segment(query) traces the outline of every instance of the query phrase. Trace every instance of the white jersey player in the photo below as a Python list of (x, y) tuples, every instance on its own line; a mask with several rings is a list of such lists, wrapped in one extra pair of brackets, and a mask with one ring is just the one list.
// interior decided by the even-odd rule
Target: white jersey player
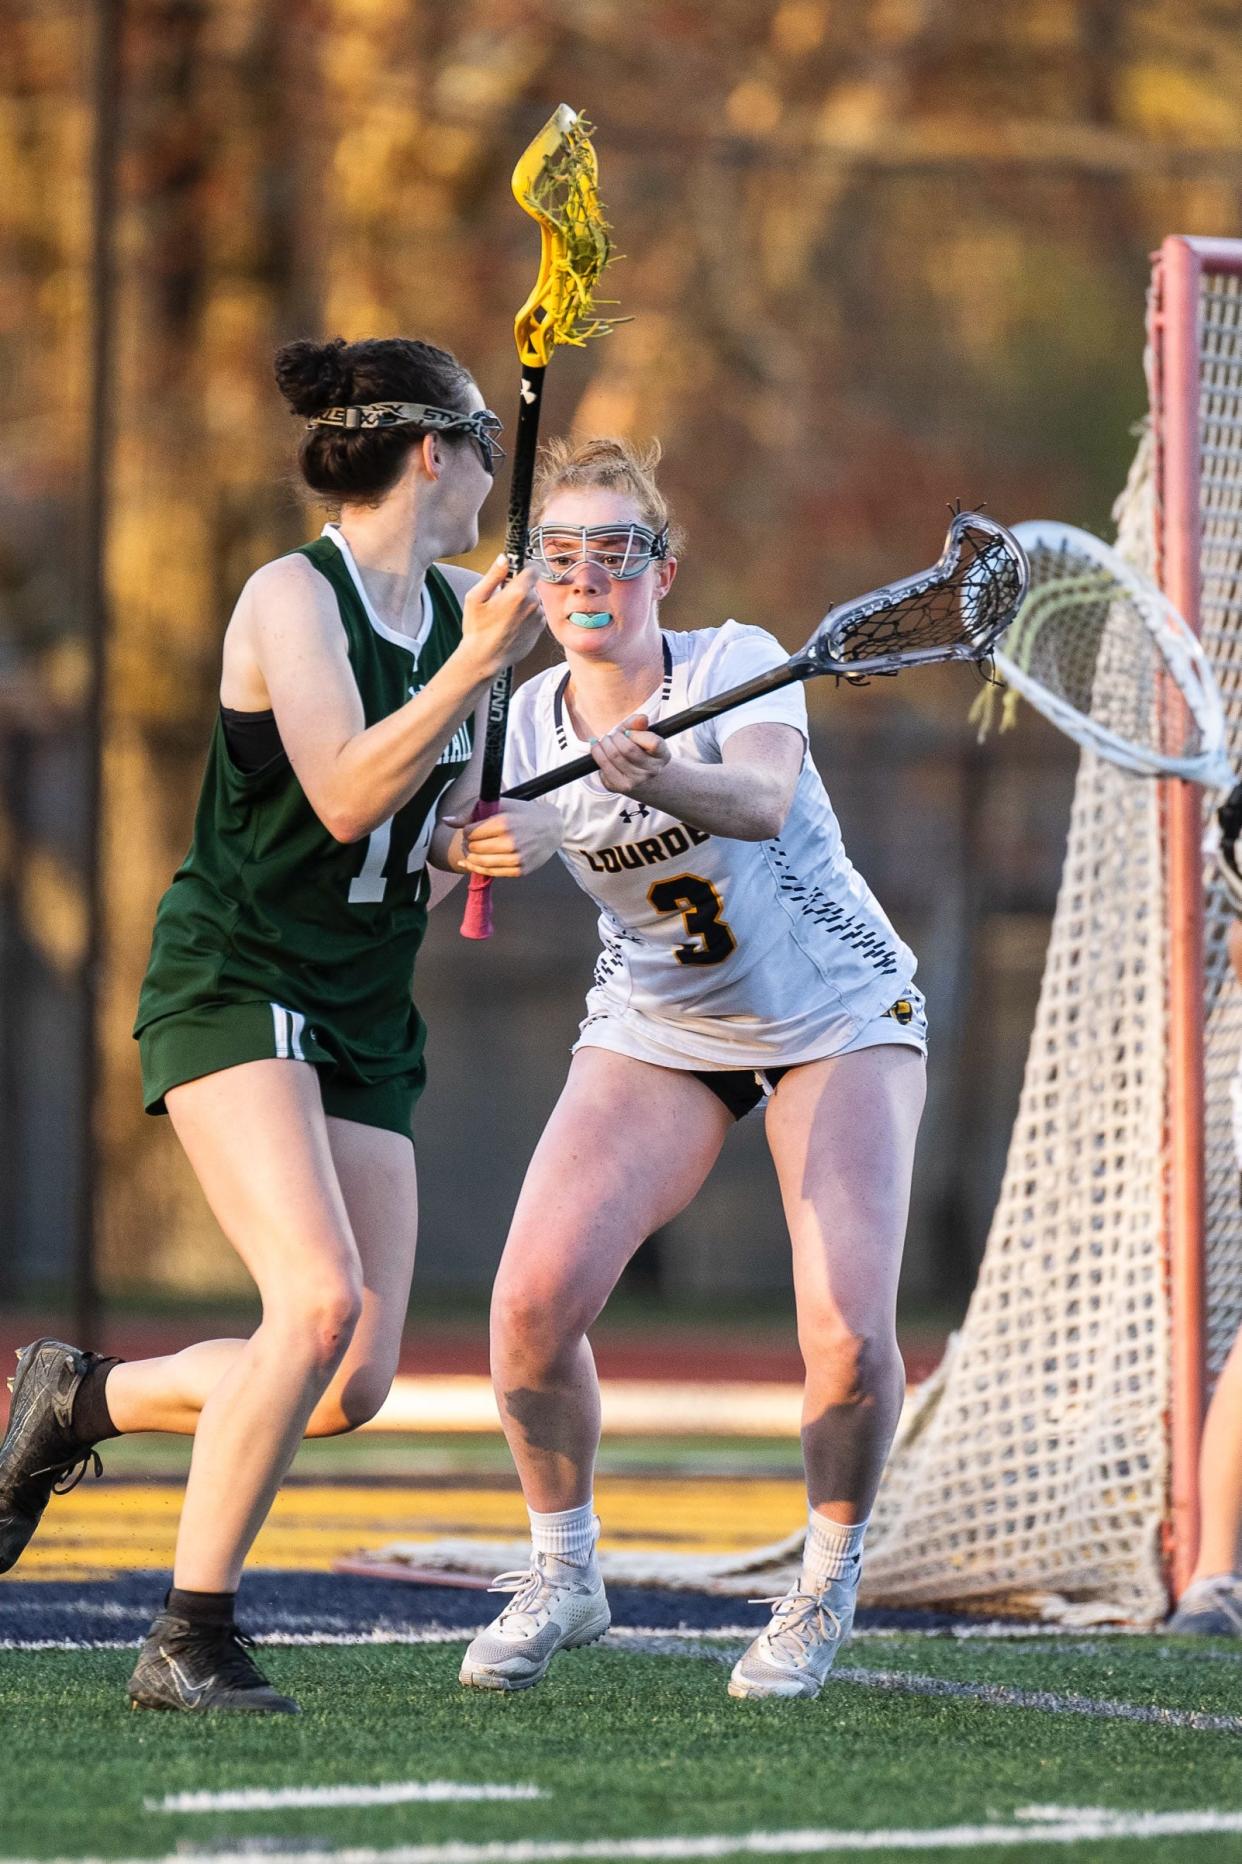
[(565, 1089), (529, 1166), (493, 1294), (491, 1363), (503, 1421), (531, 1515), (533, 1564), (509, 1579), (513, 1600), (467, 1650), (461, 1681), (504, 1691), (537, 1684), (556, 1651), (601, 1637), (610, 1619), (594, 1550), (593, 1469), (599, 1434), (599, 1394), (587, 1334), (634, 1250), (694, 1198), (735, 1120), (766, 1096), (766, 1132), (790, 1229), (800, 1344), (807, 1370), (802, 1439), (808, 1481), (809, 1529), (801, 1577), (734, 1670), (728, 1687), (737, 1696), (815, 1696), (852, 1622), (865, 1527), (905, 1390), (894, 1315), (914, 1143), (924, 1095), (924, 1026), (911, 955), (844, 854), (836, 821), (808, 754), (804, 701), (797, 687), (754, 702), (667, 743), (645, 728), (655, 716), (731, 686), (784, 658), (771, 636), (736, 623), (684, 635), (661, 629), (660, 608), (677, 568), (667, 510), (647, 460), (620, 441), (586, 441), (548, 449), (536, 490), (531, 548), (545, 614), (567, 664), (520, 691), (511, 718), (510, 782), (546, 770), (589, 744), (598, 774), (553, 793), (544, 805), (552, 834), (502, 814), (462, 828), (449, 864), (496, 876), (519, 871), (556, 843), (575, 878), (600, 905), (603, 949)]

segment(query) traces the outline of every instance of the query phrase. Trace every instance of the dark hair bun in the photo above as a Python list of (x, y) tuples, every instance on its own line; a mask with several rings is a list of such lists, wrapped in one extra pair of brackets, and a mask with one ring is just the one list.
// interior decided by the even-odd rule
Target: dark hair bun
[(307, 339), (298, 339), (283, 346), (276, 354), (274, 366), (276, 380), (282, 394), (294, 413), (308, 417), (322, 412), (326, 408), (349, 403), (352, 385), (352, 371), (345, 360), (346, 342), (338, 336), (324, 344)]
[[(293, 413), (310, 418), (336, 406), (362, 406), (378, 401), (410, 402), (461, 411), (467, 405), (473, 379), (450, 352), (419, 340), (406, 338), (366, 338), (347, 343), (339, 337), (323, 343), (303, 338), (281, 347), (275, 358), (275, 378)], [(412, 424), (372, 430), (305, 426), (299, 442), (299, 465), (308, 488), (333, 502), (374, 501), (385, 496), (401, 475), (411, 449), (421, 444), (424, 430)]]

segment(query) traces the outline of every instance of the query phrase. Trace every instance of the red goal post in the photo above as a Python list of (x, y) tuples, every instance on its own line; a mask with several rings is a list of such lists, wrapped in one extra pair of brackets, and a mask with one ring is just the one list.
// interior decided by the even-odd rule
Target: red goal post
[[(1155, 562), (1161, 586), (1205, 645), (1228, 694), (1228, 643), (1204, 629), (1204, 590), (1226, 565), (1204, 561), (1205, 541), (1229, 551), (1229, 532), (1242, 524), (1242, 286), (1242, 241), (1172, 236), (1155, 257), (1149, 320), (1149, 364), (1155, 476)], [(1194, 1564), (1199, 1530), (1198, 1464), (1208, 1366), (1208, 1273), (1212, 1242), (1207, 1190), (1206, 1026), (1220, 988), (1206, 959), (1202, 796), (1193, 786), (1172, 781), (1165, 785), (1164, 809), (1168, 841), (1168, 921), (1170, 979), (1168, 1270), (1170, 1305), (1170, 1499), (1166, 1551), (1172, 1590), (1181, 1591)]]

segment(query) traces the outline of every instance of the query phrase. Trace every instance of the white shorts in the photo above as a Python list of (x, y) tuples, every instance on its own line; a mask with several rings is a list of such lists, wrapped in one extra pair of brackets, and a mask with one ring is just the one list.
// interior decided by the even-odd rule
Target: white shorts
[(892, 1043), (914, 1047), (926, 1056), (928, 1047), (928, 1026), (924, 996), (915, 986), (909, 985), (906, 990), (898, 995), (890, 1009), (870, 1019), (852, 1040), (833, 1053), (842, 1054)]
[[(926, 1056), (929, 1043), (924, 994), (912, 984), (896, 994), (889, 1008), (846, 1032), (839, 1041), (827, 1040), (812, 1052), (776, 1053), (759, 1068), (741, 1062), (736, 1072), (753, 1076), (769, 1092), (768, 1073), (889, 1043), (913, 1047)], [(719, 1052), (694, 1054), (689, 1042), (685, 1050), (654, 1040), (648, 1018), (641, 1027), (636, 1018), (596, 1007), (583, 1022), (572, 1052), (589, 1047), (601, 1048), (649, 1063), (697, 1073), (729, 1072)]]

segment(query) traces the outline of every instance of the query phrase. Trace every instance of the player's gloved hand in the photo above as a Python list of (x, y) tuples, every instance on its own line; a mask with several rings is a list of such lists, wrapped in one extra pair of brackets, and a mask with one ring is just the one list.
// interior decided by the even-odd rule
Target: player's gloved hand
[(468, 812), (441, 817), (442, 823), (461, 832), (459, 871), (477, 873), (492, 878), (515, 878), (532, 873), (556, 853), (562, 842), (562, 822), (558, 811), (547, 802), (506, 800), (498, 813), (474, 822)]
[(619, 793), (635, 795), (642, 799), (644, 787), (660, 775), (671, 761), (671, 753), (665, 741), (646, 729), (648, 718), (640, 713), (627, 718), (610, 732), (592, 742), (590, 748), (606, 788)]
[(534, 568), (528, 568), (511, 578), (506, 557), (498, 557), (463, 599), (461, 652), (475, 661), (480, 679), (492, 680), (505, 667), (521, 660), (533, 648), (543, 631), (545, 620)]

